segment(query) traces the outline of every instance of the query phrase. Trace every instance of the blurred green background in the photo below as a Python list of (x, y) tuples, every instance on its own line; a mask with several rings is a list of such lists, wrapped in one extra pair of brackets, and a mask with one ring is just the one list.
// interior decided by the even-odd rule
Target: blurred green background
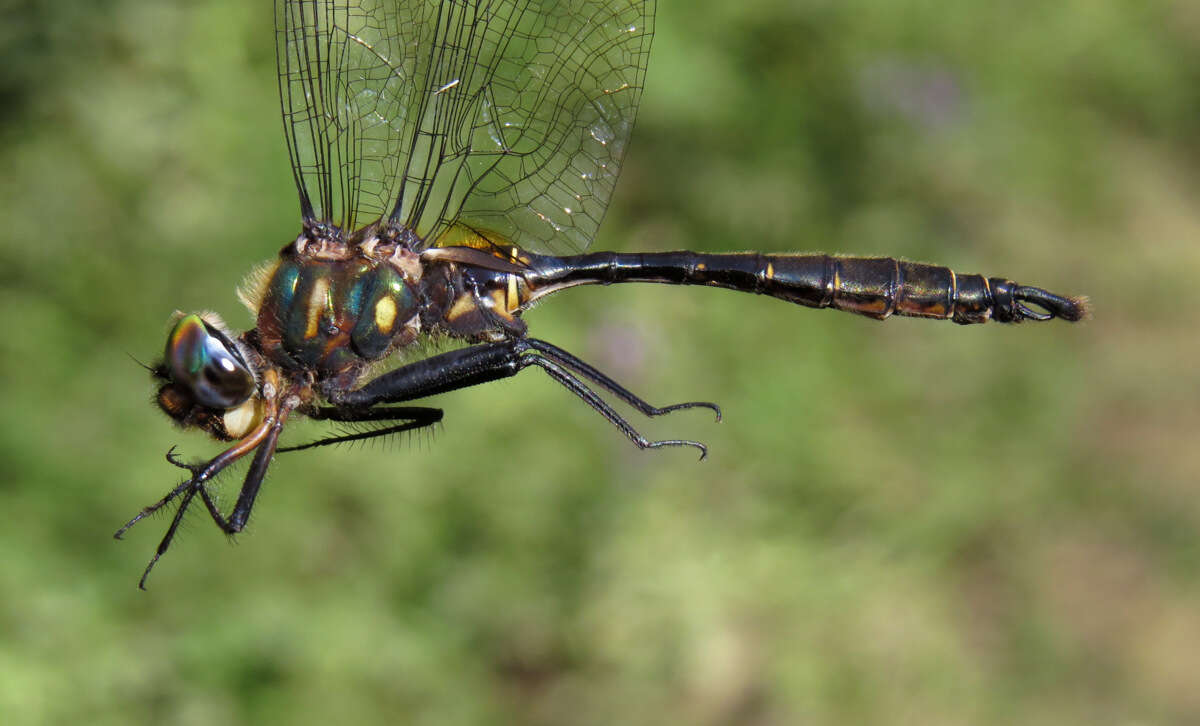
[(200, 435), (177, 432), (151, 405), (152, 384), (135, 362), (158, 355), (172, 310), (214, 309), (239, 328), (250, 322), (233, 295), (242, 276), (297, 232), (297, 208), (277, 119), (270, 3), (235, 0), (8, 2), (0, 32), (0, 300), (8, 320), (0, 340), (0, 508), (0, 718), (4, 723), (833, 724), (1152, 724), (1200, 722), (1200, 341), (1200, 4), (1183, 0), (956, 3), (788, 0), (663, 0), (638, 129), (597, 249), (814, 250), (906, 256), (1093, 297), (1097, 317), (1084, 325), (970, 326), (911, 320), (875, 321), (721, 291), (643, 286), (572, 290), (526, 316), (535, 333), (582, 355), (657, 403), (706, 398), (724, 405), (723, 423), (693, 411), (639, 424), (649, 436), (704, 439), (712, 452), (703, 464), (688, 450), (643, 452), (538, 373), (441, 398), (448, 418), (435, 437), (283, 456), (275, 463), (250, 529), (232, 545), (196, 510), (143, 594), (134, 585), (168, 521), (161, 516), (114, 543), (114, 529), (180, 478), (161, 456), (175, 442), (193, 457), (214, 450)]

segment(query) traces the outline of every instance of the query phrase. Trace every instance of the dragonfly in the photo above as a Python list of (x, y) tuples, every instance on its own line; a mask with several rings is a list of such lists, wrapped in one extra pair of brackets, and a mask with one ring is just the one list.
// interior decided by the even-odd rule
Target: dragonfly
[[(158, 386), (156, 403), (179, 427), (203, 431), (229, 446), (210, 460), (186, 461), (169, 450), (167, 461), (185, 470), (188, 477), (120, 527), (118, 539), (141, 520), (175, 503), (175, 514), (139, 581), (140, 588), (170, 546), (188, 509), (199, 501), (219, 528), (231, 536), (244, 529), (275, 454), (390, 435), (432, 426), (442, 421), (443, 410), (410, 402), (510, 377), (532, 366), (572, 393), (640, 448), (694, 447), (703, 459), (707, 449), (697, 440), (648, 440), (609, 401), (616, 398), (647, 418), (691, 408), (721, 409), (710, 401), (654, 406), (591, 364), (547, 341), (531, 336), (521, 314), (553, 293), (579, 285), (637, 282), (709, 286), (759, 294), (813, 308), (831, 308), (880, 319), (895, 315), (948, 320), (961, 324), (1084, 319), (1088, 301), (1013, 282), (900, 259), (807, 254), (587, 251), (604, 217), (633, 130), (653, 36), (654, 0), (275, 0), (278, 87), (285, 141), (299, 201), (300, 232), (238, 290), (256, 322), (239, 334), (211, 313), (175, 314), (161, 361), (150, 367)], [(303, 445), (281, 446), (279, 437), (289, 421), (302, 417), (356, 427)], [(223, 511), (213, 491), (214, 480), (237, 461), (251, 460), (232, 510)], [(407, 361), (377, 376), (380, 362), (406, 354)], [(439, 342), (460, 347), (413, 359)]]

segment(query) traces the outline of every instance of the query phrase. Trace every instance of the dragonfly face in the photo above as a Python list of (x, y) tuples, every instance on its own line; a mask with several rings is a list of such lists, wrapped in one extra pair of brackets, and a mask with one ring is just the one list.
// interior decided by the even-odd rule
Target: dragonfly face
[(167, 339), (163, 362), (154, 369), (155, 377), (164, 381), (156, 397), (157, 403), (165, 413), (183, 427), (199, 427), (221, 441), (243, 437), (252, 422), (257, 388), (256, 378), (247, 360), (247, 351), (226, 332), (218, 319), (206, 320), (198, 314), (179, 315)]
[(205, 321), (198, 315), (192, 314), (181, 317), (169, 335), (164, 359), (172, 382), (187, 392), (198, 405), (223, 409), (233, 408), (247, 400), (255, 390), (255, 380), (241, 352), (232, 340), (216, 326)]
[[(890, 258), (856, 258), (815, 254), (586, 252), (605, 213), (631, 136), (648, 60), (654, 15), (653, 0), (446, 2), (439, 0), (276, 0), (276, 56), (286, 144), (299, 200), (301, 232), (243, 297), (256, 317), (256, 327), (235, 337), (215, 318), (188, 314), (176, 320), (160, 367), (159, 406), (178, 423), (233, 443), (209, 461), (189, 463), (168, 455), (189, 477), (124, 525), (117, 537), (147, 515), (178, 500), (176, 513), (141, 581), (167, 549), (187, 509), (198, 498), (223, 532), (242, 531), (275, 453), (393, 434), (440, 422), (442, 410), (401, 404), (515, 375), (534, 366), (581, 399), (640, 448), (705, 447), (694, 440), (648, 440), (605, 399), (614, 396), (648, 417), (692, 407), (718, 408), (704, 401), (655, 407), (592, 366), (551, 343), (528, 336), (521, 314), (538, 299), (575, 285), (635, 282), (699, 285), (751, 292), (812, 308), (828, 307), (882, 319), (894, 314), (968, 323), (1082, 319), (1087, 302), (1010, 281)], [(299, 446), (278, 445), (289, 415), (352, 424), (350, 433)], [(393, 353), (422, 342), (450, 340), (464, 347), (414, 361), (367, 381), (363, 375)], [(236, 503), (227, 516), (209, 489), (218, 474), (243, 456), (252, 460)]]

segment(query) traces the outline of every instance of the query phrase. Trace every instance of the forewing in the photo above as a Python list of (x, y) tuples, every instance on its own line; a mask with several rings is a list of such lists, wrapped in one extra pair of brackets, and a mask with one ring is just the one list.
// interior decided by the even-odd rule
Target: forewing
[(559, 1), (421, 2), (277, 0), (277, 21), (281, 95), (286, 135), (306, 221), (330, 221), (348, 230), (384, 217), (395, 227), (407, 227), (431, 245), (454, 237), (453, 228), (465, 228), (543, 251), (580, 251), (592, 241), (608, 203), (632, 129), (644, 76), (652, 32), (653, 2)]
[(437, 13), (437, 3), (350, 2), (333, 0), (276, 0), (276, 34), (279, 87), (286, 142), (306, 224), (328, 221), (350, 230), (387, 212), (399, 166), (402, 139), (416, 132), (410, 112), (420, 98), (419, 88), (429, 75), (418, 66), (423, 56), (417, 43), (428, 26), (428, 16)]

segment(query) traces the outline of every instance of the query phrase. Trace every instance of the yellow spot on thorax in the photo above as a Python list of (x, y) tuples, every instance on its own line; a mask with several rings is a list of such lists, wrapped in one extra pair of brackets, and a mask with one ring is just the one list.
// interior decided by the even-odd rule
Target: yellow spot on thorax
[(317, 335), (320, 317), (328, 304), (329, 290), (330, 284), (328, 278), (323, 277), (315, 280), (307, 307), (307, 323), (305, 331), (305, 339), (311, 339)]
[(518, 285), (518, 281), (516, 276), (508, 273), (507, 278), (508, 283), (507, 288), (506, 311), (510, 313), (514, 312), (520, 305)]
[(385, 334), (391, 334), (397, 315), (397, 309), (396, 304), (393, 298), (388, 295), (379, 299), (374, 308), (374, 322), (379, 331)]
[(491, 302), (490, 309), (497, 314), (506, 319), (512, 320), (512, 310), (508, 306), (505, 297), (505, 291), (499, 290), (495, 290), (488, 296)]
[(445, 316), (447, 320), (452, 322), (475, 309), (475, 305), (471, 296), (463, 294), (457, 299), (448, 311)]

